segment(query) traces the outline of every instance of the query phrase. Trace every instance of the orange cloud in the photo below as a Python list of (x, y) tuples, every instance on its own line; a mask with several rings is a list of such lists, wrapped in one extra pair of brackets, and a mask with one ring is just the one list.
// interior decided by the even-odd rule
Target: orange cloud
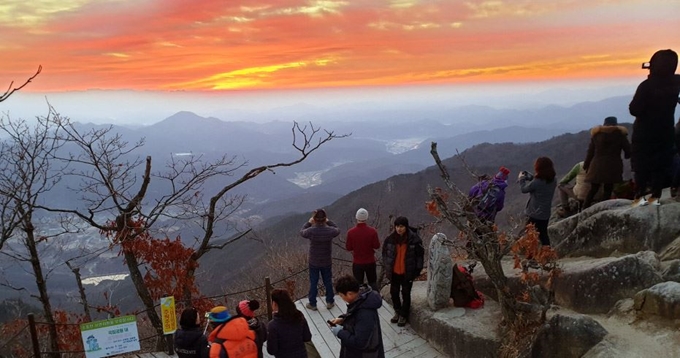
[(6, 0), (0, 6), (0, 53), (3, 57), (3, 72), (0, 76), (0, 84), (24, 78), (41, 63), (45, 71), (30, 85), (30, 90), (78, 90), (94, 88), (223, 90), (227, 89), (288, 88), (476, 81), (481, 82), (533, 79), (589, 78), (640, 75), (637, 63), (646, 60), (656, 49), (672, 47), (677, 41), (674, 36), (680, 28), (674, 14), (680, 13), (680, 4), (661, 0), (647, 1), (568, 0), (557, 2), (472, 0), (464, 2), (410, 0), (245, 0), (235, 4), (221, 0), (151, 0), (142, 2), (129, 0)]

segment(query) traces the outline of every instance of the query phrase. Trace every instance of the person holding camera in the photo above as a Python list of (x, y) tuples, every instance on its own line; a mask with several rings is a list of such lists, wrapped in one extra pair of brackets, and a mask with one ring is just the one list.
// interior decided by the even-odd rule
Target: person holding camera
[(326, 306), (328, 310), (335, 306), (332, 277), (332, 240), (341, 233), (336, 224), (327, 218), (326, 212), (322, 209), (314, 211), (312, 217), (305, 223), (299, 234), (310, 241), (309, 254), (309, 269), (310, 285), (308, 299), (307, 308), (313, 310), (317, 310), (318, 281), (321, 276), (326, 292)]
[[(647, 79), (640, 83), (629, 106), (629, 113), (635, 117), (633, 125), (631, 159), (631, 164), (635, 177), (636, 191), (633, 206), (660, 205), (659, 199), (673, 161), (674, 149), (674, 114), (680, 92), (680, 75), (675, 74), (678, 62), (678, 54), (669, 49), (657, 51), (647, 63), (643, 64), (643, 68), (649, 68), (649, 75)], [(649, 183), (652, 191), (648, 202), (644, 197)]]
[(530, 197), (525, 208), (525, 214), (527, 217), (527, 224), (533, 224), (538, 232), (540, 241), (543, 246), (550, 246), (550, 242), (548, 234), (548, 225), (551, 213), (551, 206), (554, 193), (557, 185), (555, 179), (556, 173), (551, 159), (547, 157), (538, 157), (534, 163), (534, 175), (525, 171), (520, 172), (518, 179), (522, 193), (529, 193)]

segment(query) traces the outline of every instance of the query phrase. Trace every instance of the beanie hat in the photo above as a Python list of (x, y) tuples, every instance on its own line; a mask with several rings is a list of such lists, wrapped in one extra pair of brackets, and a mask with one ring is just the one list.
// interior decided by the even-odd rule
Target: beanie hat
[(673, 76), (677, 68), (678, 62), (678, 57), (677, 53), (670, 49), (666, 49), (664, 50), (660, 50), (654, 53), (649, 62), (649, 67), (650, 75), (657, 76)]
[(501, 166), (498, 173), (495, 175), (497, 179), (498, 178), (503, 180), (507, 180), (510, 170), (503, 166)]
[(314, 220), (320, 222), (325, 221), (327, 218), (325, 210), (321, 209), (317, 209), (315, 212), (314, 216)]
[(213, 308), (212, 308), (210, 312), (208, 317), (210, 321), (219, 323), (224, 322), (230, 319), (231, 317), (225, 306), (217, 306)]
[(255, 316), (255, 315), (254, 311), (258, 309), (260, 306), (259, 301), (255, 300), (243, 300), (241, 301), (240, 301), (236, 309), (240, 314), (246, 317), (251, 318)]
[(359, 208), (361, 209), (358, 209), (355, 216), (356, 220), (361, 221), (365, 221), (368, 219), (368, 215), (369, 215), (367, 210), (363, 208)]
[(408, 228), (409, 226), (408, 220), (406, 217), (400, 216), (401, 217), (397, 217), (394, 221), (394, 226), (404, 226)]
[(617, 117), (611, 116), (604, 118), (604, 125), (607, 126), (615, 126), (618, 124), (617, 121)]

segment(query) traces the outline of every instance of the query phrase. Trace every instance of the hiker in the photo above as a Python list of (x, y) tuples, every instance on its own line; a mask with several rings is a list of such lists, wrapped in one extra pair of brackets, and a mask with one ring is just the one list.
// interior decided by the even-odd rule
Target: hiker
[(276, 358), (308, 358), (305, 342), (311, 342), (311, 333), (308, 324), (303, 315), (296, 307), (287, 291), (280, 289), (274, 289), (271, 294), (273, 318), (268, 324), (268, 330), (267, 349), (268, 353)]
[(263, 349), (262, 351), (263, 344), (267, 339), (267, 329), (265, 324), (261, 323), (254, 313), (261, 306), (258, 300), (242, 300), (236, 307), (237, 316), (245, 318), (248, 323), (249, 328), (255, 333), (255, 341), (258, 351), (258, 358), (263, 358)]
[[(649, 75), (647, 79), (640, 83), (629, 106), (630, 114), (636, 118), (633, 124), (631, 163), (632, 169), (635, 174), (636, 192), (632, 206), (660, 205), (659, 200), (668, 171), (672, 164), (674, 140), (674, 114), (680, 92), (680, 75), (675, 74), (678, 61), (677, 53), (668, 49), (658, 51), (654, 54), (648, 63), (643, 64), (643, 68), (649, 68)], [(645, 198), (646, 189), (651, 184), (652, 192), (648, 202)]]
[(405, 326), (409, 316), (411, 303), (411, 290), (413, 285), (413, 281), (419, 276), (423, 268), (424, 262), (424, 251), (422, 240), (415, 229), (409, 227), (408, 218), (400, 216), (394, 220), (394, 231), (384, 240), (382, 252), (383, 265), (385, 274), (390, 281), (390, 293), (392, 300), (395, 313), (390, 321), (397, 324), (401, 327)]
[(309, 221), (305, 223), (299, 234), (310, 241), (308, 261), (309, 259), (309, 272), (310, 284), (308, 298), (307, 308), (313, 310), (317, 310), (317, 301), (319, 276), (321, 276), (325, 289), (326, 306), (328, 310), (334, 307), (334, 294), (332, 284), (332, 240), (340, 234), (340, 231), (335, 224), (327, 218), (326, 212), (322, 209), (317, 209), (313, 214)]
[(490, 179), (486, 176), (481, 176), (479, 182), (470, 188), (468, 197), (472, 204), (476, 214), (482, 222), (488, 222), (493, 223), (498, 212), (502, 210), (504, 206), (505, 194), (505, 189), (507, 186), (507, 180), (510, 170), (502, 166), (494, 177)]
[(211, 344), (209, 358), (225, 358), (229, 357), (258, 358), (257, 347), (255, 341), (255, 333), (249, 329), (247, 321), (242, 317), (231, 316), (225, 306), (215, 306), (210, 312), (208, 317), (213, 327), (208, 339)]
[(208, 358), (210, 348), (208, 341), (201, 328), (201, 319), (196, 309), (192, 307), (188, 307), (182, 311), (179, 322), (180, 328), (174, 333), (174, 341), (175, 351), (179, 358)]
[[(557, 211), (558, 216), (564, 218), (579, 210), (585, 200), (590, 188), (590, 183), (585, 181), (586, 173), (583, 167), (584, 162), (582, 161), (573, 166), (571, 170), (558, 182), (557, 189), (559, 190), (560, 200), (560, 206)], [(569, 204), (569, 198), (576, 200), (578, 203), (578, 207), (574, 211)], [(573, 185), (569, 184), (575, 179), (575, 184)]]
[(347, 303), (347, 313), (329, 321), (333, 333), (340, 341), (341, 345), (340, 358), (384, 358), (385, 356), (378, 310), (382, 305), (382, 299), (379, 293), (367, 285), (362, 285), (351, 275), (341, 276), (336, 282), (335, 289), (341, 299)]
[(377, 283), (377, 277), (375, 251), (380, 248), (380, 241), (376, 229), (366, 224), (369, 215), (367, 209), (361, 208), (357, 210), (355, 217), (358, 223), (347, 232), (346, 245), (346, 249), (351, 252), (353, 257), (352, 270), (354, 276), (359, 283), (364, 283), (364, 276), (373, 290), (378, 290)]
[(604, 119), (603, 125), (595, 127), (591, 129), (591, 139), (585, 161), (583, 166), (586, 171), (586, 181), (590, 183), (591, 187), (582, 207), (587, 208), (593, 203), (593, 200), (601, 185), (603, 185), (603, 200), (610, 200), (612, 193), (614, 184), (622, 182), (623, 166), (623, 162), (621, 158), (622, 151), (626, 159), (630, 158), (630, 144), (627, 138), (628, 131), (624, 126), (618, 126), (617, 117), (609, 116)]
[(551, 206), (552, 200), (556, 186), (555, 176), (556, 176), (552, 160), (547, 157), (538, 157), (534, 163), (534, 167), (535, 175), (524, 171), (520, 173), (518, 179), (522, 193), (529, 193), (530, 197), (525, 208), (525, 214), (527, 217), (527, 224), (533, 224), (539, 234), (539, 238), (543, 246), (550, 246), (548, 231), (548, 225), (551, 213)]
[(671, 195), (676, 201), (680, 201), (680, 196), (678, 192), (680, 187), (680, 118), (675, 126), (675, 143), (676, 153), (673, 162), (673, 170), (671, 186)]

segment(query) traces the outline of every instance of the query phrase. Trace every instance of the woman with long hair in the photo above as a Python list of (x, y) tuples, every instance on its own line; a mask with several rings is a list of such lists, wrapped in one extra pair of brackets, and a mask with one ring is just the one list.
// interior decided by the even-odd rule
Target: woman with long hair
[(522, 193), (529, 193), (530, 197), (525, 208), (525, 214), (527, 217), (527, 224), (533, 224), (537, 231), (542, 245), (546, 246), (550, 246), (550, 242), (548, 234), (548, 225), (551, 213), (552, 200), (557, 184), (555, 178), (556, 174), (552, 160), (547, 157), (538, 157), (534, 163), (534, 175), (524, 171), (520, 173), (518, 179)]
[(175, 350), (179, 358), (208, 358), (209, 346), (207, 339), (200, 326), (201, 323), (200, 316), (195, 308), (190, 307), (184, 309), (179, 320), (180, 328), (175, 332), (174, 339)]
[(274, 289), (271, 294), (273, 315), (273, 319), (268, 323), (267, 352), (277, 358), (308, 358), (305, 343), (311, 341), (311, 333), (308, 325), (302, 313), (297, 309), (288, 292), (281, 289)]

